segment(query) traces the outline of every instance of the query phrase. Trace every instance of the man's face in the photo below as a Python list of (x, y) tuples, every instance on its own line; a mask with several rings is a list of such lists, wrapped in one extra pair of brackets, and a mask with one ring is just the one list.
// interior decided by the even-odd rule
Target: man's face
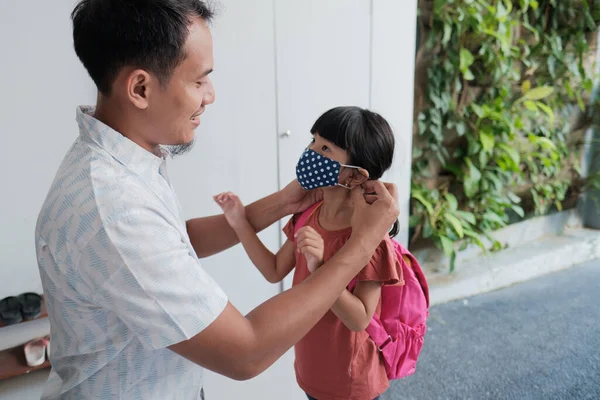
[(209, 75), (213, 68), (213, 49), (211, 32), (206, 22), (200, 19), (194, 19), (193, 23), (189, 28), (189, 33), (185, 46), (185, 60), (176, 67), (166, 85), (154, 88), (153, 95), (148, 98), (148, 106), (146, 114), (150, 120), (151, 139), (156, 144), (169, 146), (176, 153), (192, 144), (195, 136), (195, 130), (200, 124), (200, 117), (206, 106), (213, 103), (215, 99), (215, 93)]

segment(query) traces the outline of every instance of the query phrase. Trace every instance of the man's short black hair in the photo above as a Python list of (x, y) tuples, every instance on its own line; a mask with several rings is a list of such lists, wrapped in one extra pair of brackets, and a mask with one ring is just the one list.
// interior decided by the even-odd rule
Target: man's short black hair
[(166, 83), (171, 76), (173, 71), (185, 58), (184, 45), (188, 35), (188, 30), (193, 18), (198, 17), (208, 22), (213, 18), (213, 11), (205, 1), (195, 0), (81, 0), (72, 12), (74, 48), (76, 53), (101, 93), (108, 95), (120, 69), (126, 66), (133, 66), (147, 70), (157, 76), (161, 83)]

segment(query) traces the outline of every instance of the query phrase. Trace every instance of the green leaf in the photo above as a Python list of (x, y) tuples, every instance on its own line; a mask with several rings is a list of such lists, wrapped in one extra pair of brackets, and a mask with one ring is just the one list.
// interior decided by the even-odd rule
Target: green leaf
[(515, 148), (502, 143), (500, 146), (504, 152), (508, 155), (510, 159), (516, 167), (518, 167), (520, 163), (520, 157), (519, 152)]
[(434, 213), (432, 204), (425, 199), (422, 194), (417, 192), (418, 193), (412, 193), (412, 197), (417, 200), (426, 208), (429, 215), (431, 215)]
[(469, 68), (469, 67), (473, 64), (475, 59), (472, 53), (468, 50), (464, 48), (461, 48), (459, 54), (459, 68), (464, 75)]
[(464, 220), (470, 224), (473, 225), (477, 224), (476, 223), (476, 219), (474, 214), (470, 212), (462, 211), (459, 210), (455, 213), (459, 216)]
[(522, 84), (521, 90), (523, 95), (524, 94), (525, 94), (530, 90), (531, 86), (531, 81), (529, 80), (525, 80)]
[(458, 207), (458, 202), (456, 198), (453, 194), (449, 193), (447, 193), (446, 192), (445, 197), (448, 202), (449, 206), (452, 211), (456, 211)]
[(582, 112), (585, 112), (585, 104), (582, 98), (580, 93), (577, 93), (576, 95), (579, 107)]
[(445, 47), (448, 44), (451, 38), (452, 32), (452, 25), (448, 24), (445, 24), (444, 27), (444, 33), (442, 41), (442, 43)]
[(518, 204), (521, 202), (521, 198), (517, 196), (517, 195), (511, 192), (508, 192), (507, 195), (512, 202)]
[(465, 134), (466, 130), (466, 124), (462, 121), (461, 121), (456, 124), (456, 129), (457, 133), (459, 136), (463, 136)]
[(434, 3), (434, 10), (435, 14), (440, 14), (443, 10), (443, 9), (447, 2), (444, 0), (435, 0)]
[(475, 79), (475, 77), (471, 70), (469, 69), (467, 69), (465, 73), (463, 75), (464, 79), (468, 81), (471, 81)]
[(455, 217), (455, 216), (447, 212), (444, 216), (446, 220), (447, 221), (451, 224), (453, 228), (459, 237), (459, 238), (463, 238), (464, 236), (464, 232), (463, 227), (459, 219)]
[(485, 252), (487, 252), (487, 249), (481, 239), (481, 236), (474, 232), (475, 231), (468, 230), (464, 230), (465, 236), (469, 237)]
[(480, 134), (480, 140), (482, 145), (485, 152), (490, 152), (494, 149), (495, 143), (495, 139), (492, 133), (487, 131), (481, 131)]
[(511, 207), (514, 212), (522, 218), (524, 218), (525, 214), (523, 208), (519, 206), (514, 205)]
[(421, 216), (419, 215), (411, 215), (409, 218), (409, 226), (412, 228), (416, 227), (421, 221)]
[(546, 150), (556, 150), (556, 145), (549, 139), (545, 137), (536, 137), (536, 143)]
[(523, 97), (524, 100), (540, 100), (545, 98), (549, 96), (553, 93), (554, 89), (553, 87), (545, 86), (541, 86), (543, 87), (539, 87), (529, 90)]
[(547, 60), (547, 64), (548, 70), (549, 73), (552, 78), (556, 78), (556, 63), (557, 59), (553, 56), (549, 56)]
[(489, 211), (490, 212), (486, 212), (483, 216), (484, 219), (488, 221), (494, 222), (500, 226), (502, 226), (506, 225), (506, 223), (502, 217), (497, 214), (493, 212)]
[(450, 263), (450, 273), (454, 272), (456, 263), (456, 251), (453, 251), (450, 256), (449, 265)]
[(490, 172), (485, 174), (485, 178), (490, 181), (491, 181), (494, 186), (494, 188), (497, 192), (502, 190), (504, 185), (502, 181), (498, 175)]
[(484, 117), (485, 113), (484, 109), (480, 106), (476, 104), (472, 103), (471, 106), (472, 109), (475, 113), (480, 119)]
[(423, 226), (423, 238), (427, 239), (433, 236), (433, 230), (429, 219), (426, 219)]
[(473, 164), (470, 159), (467, 158), (467, 164), (469, 169), (464, 181), (465, 194), (466, 194), (468, 198), (472, 198), (476, 195), (479, 190), (479, 183), (481, 179), (481, 173)]
[(499, 22), (505, 22), (509, 13), (509, 12), (506, 8), (502, 2), (498, 2), (496, 9), (497, 7), (496, 18), (497, 18)]
[(531, 100), (528, 100), (524, 101), (524, 104), (529, 111), (533, 111), (536, 112), (538, 111), (538, 109), (535, 102)]
[(453, 243), (448, 237), (444, 236), (439, 236), (441, 247), (444, 252), (445, 255), (449, 257), (453, 254), (455, 250), (454, 249)]
[(555, 206), (556, 206), (558, 211), (561, 212), (563, 211), (562, 203), (561, 202), (557, 200), (556, 202), (555, 200)]
[(554, 122), (555, 116), (553, 111), (552, 108), (541, 102), (535, 102), (536, 106), (540, 109), (545, 113), (546, 113), (549, 118), (549, 121), (551, 125), (554, 125)]

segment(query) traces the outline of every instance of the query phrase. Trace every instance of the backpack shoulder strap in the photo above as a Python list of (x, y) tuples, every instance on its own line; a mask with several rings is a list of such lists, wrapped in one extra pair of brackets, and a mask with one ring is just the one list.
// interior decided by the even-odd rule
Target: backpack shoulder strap
[(387, 331), (384, 326), (377, 314), (374, 314), (369, 324), (366, 329), (366, 331), (377, 346), (381, 352), (388, 344), (394, 340)]
[(294, 227), (294, 235), (301, 228), (305, 225), (310, 216), (322, 205), (322, 202), (318, 202), (313, 205), (304, 211), (299, 217)]
[(425, 296), (426, 300), (427, 307), (429, 308), (430, 304), (428, 284), (422, 269), (419, 264), (415, 257), (409, 252), (404, 250), (402, 256), (404, 260), (407, 264), (413, 271), (417, 280), (421, 287)]

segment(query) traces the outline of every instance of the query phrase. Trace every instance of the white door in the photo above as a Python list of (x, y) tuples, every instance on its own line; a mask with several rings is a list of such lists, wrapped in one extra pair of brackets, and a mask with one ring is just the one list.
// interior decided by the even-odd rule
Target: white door
[[(368, 107), (370, 103), (371, 0), (305, 0), (301, 1), (275, 0), (275, 22), (277, 85), (279, 183), (282, 188), (295, 178), (295, 165), (301, 153), (311, 140), (310, 128), (319, 116), (332, 107), (348, 105)], [(291, 288), (292, 274), (284, 282), (283, 289)], [(282, 234), (282, 243), (286, 240)]]

